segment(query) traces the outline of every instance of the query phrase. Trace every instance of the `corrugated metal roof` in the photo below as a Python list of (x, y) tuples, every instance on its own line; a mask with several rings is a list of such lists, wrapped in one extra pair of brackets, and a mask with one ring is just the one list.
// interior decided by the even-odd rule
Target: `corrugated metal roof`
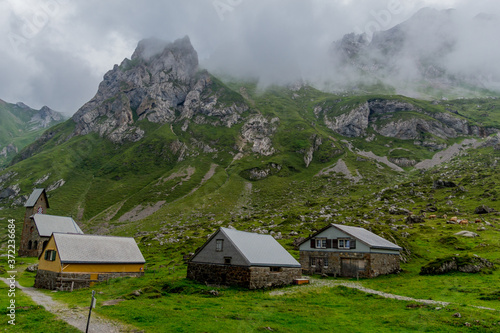
[(38, 199), (42, 194), (45, 190), (46, 189), (40, 188), (36, 188), (38, 189), (34, 189), (32, 193), (26, 202), (24, 206), (27, 207), (34, 207), (35, 204)]
[(79, 227), (75, 221), (70, 217), (66, 217), (56, 216), (44, 214), (34, 214), (32, 217), (34, 220), (40, 236), (45, 237), (50, 237), (54, 232), (65, 233), (70, 233), (83, 234), (82, 230)]
[(373, 248), (383, 249), (387, 249), (402, 250), (402, 248), (395, 244), (367, 230), (363, 228), (357, 227), (348, 226), (336, 224), (331, 225), (359, 240), (363, 242), (369, 246)]
[(134, 239), (130, 237), (120, 237), (108, 236), (88, 235), (68, 234), (54, 233), (53, 235), (59, 254), (62, 263), (131, 263), (141, 264), (146, 262)]
[(220, 228), (220, 229), (237, 248), (248, 261), (251, 266), (264, 266), (301, 267), (299, 263), (294, 259), (292, 255), (281, 246), (272, 236), (235, 230), (236, 229)]

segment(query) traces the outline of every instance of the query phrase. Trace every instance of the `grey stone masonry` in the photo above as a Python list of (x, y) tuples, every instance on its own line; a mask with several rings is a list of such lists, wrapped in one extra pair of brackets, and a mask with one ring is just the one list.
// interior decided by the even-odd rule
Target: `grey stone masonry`
[(400, 271), (400, 259), (399, 255), (393, 254), (370, 253), (348, 252), (305, 251), (304, 251), (300, 251), (300, 262), (302, 267), (302, 271), (307, 274), (322, 274), (336, 276), (352, 277), (371, 278), (381, 275), (396, 273)]
[(287, 285), (292, 284), (294, 279), (301, 277), (301, 268), (286, 268), (278, 267), (274, 268), (268, 267), (247, 267), (227, 265), (213, 264), (198, 263), (188, 262), (187, 278), (193, 280), (203, 283), (222, 285), (227, 285), (238, 286), (251, 289), (256, 289)]
[(97, 275), (97, 279), (92, 279), (91, 274), (85, 273), (61, 273), (43, 270), (38, 270), (35, 280), (34, 287), (52, 290), (69, 291), (73, 289), (88, 288), (92, 282), (103, 282), (113, 278), (126, 277), (139, 277), (144, 275), (143, 271), (135, 273), (129, 272), (103, 273), (94, 273)]

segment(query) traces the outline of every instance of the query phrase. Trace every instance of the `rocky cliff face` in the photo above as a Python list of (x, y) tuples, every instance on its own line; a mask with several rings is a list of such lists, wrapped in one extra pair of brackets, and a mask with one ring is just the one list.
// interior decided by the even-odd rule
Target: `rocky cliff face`
[[(366, 131), (371, 127), (375, 132), (386, 137), (391, 137), (406, 140), (416, 140), (423, 139), (426, 134), (430, 134), (439, 138), (446, 139), (470, 135), (483, 137), (497, 132), (495, 129), (483, 128), (471, 124), (465, 119), (447, 112), (431, 112), (423, 110), (410, 103), (404, 102), (397, 100), (375, 99), (366, 102), (355, 108), (340, 115), (332, 117), (325, 111), (324, 120), (327, 127), (339, 134), (349, 137), (361, 137), (366, 135)], [(403, 112), (412, 112), (403, 118)]]
[[(190, 120), (200, 123), (211, 123), (215, 125), (231, 126), (240, 120), (240, 114), (248, 108), (244, 103), (222, 101), (211, 76), (205, 71), (199, 71), (197, 54), (187, 36), (172, 43), (151, 39), (140, 41), (130, 60), (126, 59), (106, 74), (94, 98), (84, 105), (72, 118), (76, 123), (75, 135), (83, 135), (94, 132), (115, 142), (138, 141), (144, 136), (144, 131), (137, 126), (136, 122), (145, 119), (155, 123), (169, 123), (179, 120), (188, 120), (183, 128), (185, 131)], [(205, 117), (216, 117), (209, 120)]]

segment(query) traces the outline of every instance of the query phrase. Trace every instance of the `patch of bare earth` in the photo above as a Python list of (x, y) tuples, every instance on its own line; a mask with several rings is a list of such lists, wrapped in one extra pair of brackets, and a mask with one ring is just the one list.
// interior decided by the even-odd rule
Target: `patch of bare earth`
[(192, 190), (188, 195), (190, 195), (195, 192), (206, 182), (215, 174), (215, 171), (218, 166), (217, 164), (211, 164), (209, 171), (207, 172), (201, 181), (199, 185)]
[(118, 221), (120, 222), (133, 221), (137, 221), (145, 218), (153, 214), (161, 208), (166, 202), (167, 201), (158, 201), (155, 205), (151, 206), (145, 206), (139, 205), (135, 207), (130, 211), (124, 214), (120, 217)]
[(342, 159), (339, 159), (335, 166), (321, 170), (316, 176), (320, 176), (327, 175), (333, 172), (337, 173), (342, 174), (348, 179), (351, 180), (356, 183), (360, 181), (360, 180), (364, 178), (362, 177), (358, 170), (356, 170), (357, 176), (353, 176), (346, 164)]

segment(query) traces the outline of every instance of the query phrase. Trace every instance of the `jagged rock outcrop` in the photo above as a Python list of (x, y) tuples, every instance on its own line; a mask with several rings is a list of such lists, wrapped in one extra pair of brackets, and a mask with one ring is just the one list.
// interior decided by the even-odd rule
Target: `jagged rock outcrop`
[(261, 115), (257, 115), (247, 120), (243, 126), (242, 131), (242, 137), (244, 141), (252, 144), (252, 151), (260, 154), (266, 156), (272, 155), (275, 151), (275, 149), (272, 145), (271, 135), (275, 132), (279, 123), (279, 118), (274, 118), (270, 120), (270, 121)]
[(500, 133), (496, 133), (498, 134), (488, 137), (487, 139), (482, 145), (482, 147), (492, 147), (496, 150), (500, 150)]
[(11, 144), (9, 144), (5, 147), (3, 147), (3, 148), (0, 152), (0, 156), (6, 157), (9, 154), (14, 153), (18, 153), (18, 149), (15, 145)]
[(493, 268), (494, 264), (486, 259), (475, 256), (466, 256), (462, 257), (456, 256), (450, 257), (437, 259), (422, 267), (419, 275), (437, 275), (455, 271), (467, 273), (477, 273), (487, 268)]
[[(170, 123), (178, 120), (192, 120), (198, 123), (209, 123), (213, 125), (224, 125), (229, 127), (240, 121), (240, 114), (248, 109), (243, 99), (234, 101), (220, 101), (222, 93), (218, 91), (217, 85), (206, 71), (199, 72), (197, 54), (187, 36), (172, 43), (167, 43), (152, 38), (140, 41), (130, 60), (126, 59), (106, 74), (94, 98), (84, 105), (73, 117), (76, 124), (75, 135), (83, 135), (94, 132), (115, 142), (138, 141), (144, 136), (144, 131), (137, 126), (135, 122), (145, 119), (155, 123)], [(205, 117), (217, 117), (208, 121)], [(182, 129), (186, 130), (189, 122)]]
[(329, 118), (325, 113), (324, 120), (327, 127), (339, 134), (349, 137), (359, 137), (364, 135), (367, 128), (368, 128), (370, 111), (368, 103), (364, 103), (359, 106), (341, 115), (335, 117)]
[[(337, 133), (349, 137), (360, 137), (365, 135), (368, 128), (370, 127), (382, 136), (395, 138), (405, 140), (420, 140), (425, 137), (425, 134), (430, 134), (438, 138), (447, 139), (470, 135), (479, 136), (483, 136), (495, 133), (496, 129), (482, 128), (470, 124), (464, 119), (446, 112), (427, 112), (410, 103), (398, 100), (384, 99), (374, 99), (366, 102), (357, 107), (338, 116), (329, 117), (326, 113), (324, 117), (325, 124), (331, 129)], [(407, 117), (402, 117), (400, 112), (413, 112), (414, 115)], [(318, 114), (324, 109), (318, 108)]]
[(276, 163), (270, 163), (263, 167), (257, 167), (242, 171), (240, 174), (243, 177), (250, 180), (261, 180), (278, 173), (282, 170), (282, 166)]
[(389, 161), (401, 167), (412, 167), (416, 165), (417, 163), (417, 161), (413, 159), (403, 158), (390, 158)]
[(311, 138), (312, 143), (310, 147), (307, 150), (304, 156), (304, 161), (307, 167), (309, 166), (313, 159), (314, 152), (315, 152), (319, 149), (322, 144), (322, 140), (321, 136), (314, 134)]

